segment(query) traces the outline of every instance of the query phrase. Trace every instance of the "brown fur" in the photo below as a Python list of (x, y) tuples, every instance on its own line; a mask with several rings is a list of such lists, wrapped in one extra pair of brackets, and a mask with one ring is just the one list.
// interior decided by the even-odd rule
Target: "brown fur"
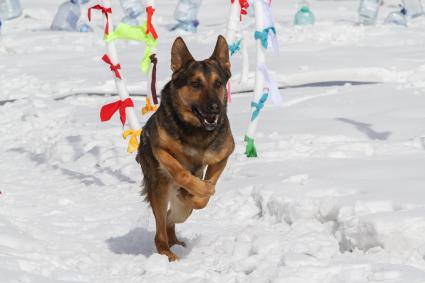
[(223, 37), (219, 35), (214, 52), (210, 58), (203, 61), (195, 61), (180, 37), (175, 40), (172, 49), (171, 68), (173, 72), (171, 81), (165, 86), (161, 93), (161, 103), (156, 113), (148, 120), (140, 137), (141, 141), (136, 159), (141, 165), (144, 177), (144, 186), (143, 193), (151, 206), (156, 220), (156, 231), (155, 242), (158, 252), (167, 256), (171, 262), (179, 258), (169, 250), (173, 244), (185, 245), (177, 239), (175, 231), (175, 224), (184, 222), (190, 215), (194, 209), (200, 209), (204, 208), (215, 191), (215, 186), (226, 165), (229, 155), (234, 151), (234, 143), (227, 116), (227, 95), (226, 85), (231, 75), (227, 43)]

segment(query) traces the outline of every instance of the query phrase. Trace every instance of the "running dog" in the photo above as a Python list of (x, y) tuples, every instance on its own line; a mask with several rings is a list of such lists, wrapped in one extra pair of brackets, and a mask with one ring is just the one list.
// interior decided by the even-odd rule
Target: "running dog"
[(228, 159), (234, 149), (234, 142), (227, 115), (227, 103), (228, 95), (226, 87), (228, 81), (231, 76), (228, 45), (224, 37), (219, 36), (213, 53), (210, 58), (202, 61), (195, 61), (182, 38), (178, 37), (173, 44), (171, 52), (171, 60), (172, 78), (165, 86), (161, 93), (161, 102), (158, 109), (147, 122), (140, 137), (140, 144), (136, 160), (141, 166), (143, 173), (143, 189), (142, 194), (150, 204), (156, 221), (156, 229), (155, 244), (159, 253), (167, 256), (171, 262), (179, 259), (170, 249), (174, 244), (185, 246), (184, 242), (179, 241), (176, 236), (175, 224), (184, 222), (191, 214), (194, 209), (201, 209), (206, 206), (210, 198), (215, 192), (215, 186), (226, 165)]

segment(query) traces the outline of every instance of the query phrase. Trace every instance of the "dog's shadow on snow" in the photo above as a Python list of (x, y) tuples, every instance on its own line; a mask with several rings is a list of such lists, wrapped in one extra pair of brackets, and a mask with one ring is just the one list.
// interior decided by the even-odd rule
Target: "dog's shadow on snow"
[[(148, 257), (157, 252), (154, 242), (155, 232), (147, 230), (146, 228), (135, 228), (126, 234), (122, 236), (112, 237), (106, 240), (106, 242), (110, 251), (116, 254), (141, 255)], [(198, 236), (191, 240), (183, 238), (181, 239), (186, 242), (186, 247), (176, 246), (178, 245), (172, 247), (172, 251), (175, 252), (178, 257), (183, 258), (190, 254), (192, 249), (200, 240), (199, 236)]]

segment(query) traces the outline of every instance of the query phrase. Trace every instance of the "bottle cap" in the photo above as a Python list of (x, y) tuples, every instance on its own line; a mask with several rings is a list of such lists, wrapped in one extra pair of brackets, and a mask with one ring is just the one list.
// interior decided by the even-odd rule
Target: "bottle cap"
[(304, 13), (306, 13), (310, 12), (309, 7), (305, 6), (301, 7), (300, 11)]

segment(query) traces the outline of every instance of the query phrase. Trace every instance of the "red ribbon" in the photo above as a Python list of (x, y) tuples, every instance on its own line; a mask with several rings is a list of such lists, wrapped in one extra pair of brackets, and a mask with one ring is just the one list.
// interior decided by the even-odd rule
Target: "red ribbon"
[(108, 35), (109, 33), (109, 18), (108, 13), (112, 14), (112, 10), (109, 6), (109, 8), (106, 8), (100, 5), (96, 5), (94, 6), (89, 8), (88, 11), (88, 18), (90, 22), (91, 20), (91, 10), (93, 9), (97, 10), (101, 10), (104, 15), (105, 15), (106, 19), (105, 31), (105, 35)]
[(128, 98), (123, 101), (120, 100), (106, 105), (102, 106), (100, 113), (100, 118), (102, 122), (109, 121), (111, 118), (115, 113), (115, 112), (119, 110), (120, 115), (120, 119), (124, 127), (126, 120), (126, 111), (125, 111), (127, 107), (134, 107), (134, 104), (130, 97)]
[(113, 65), (112, 61), (111, 60), (107, 54), (105, 54), (102, 58), (102, 60), (106, 63), (110, 65), (110, 69), (115, 73), (115, 75), (118, 79), (122, 79), (122, 78), (119, 71), (121, 68), (120, 64)]
[(157, 33), (152, 23), (152, 18), (155, 11), (155, 10), (152, 6), (148, 6), (146, 9), (147, 15), (147, 25), (146, 32), (147, 36), (150, 32), (155, 40), (159, 37), (158, 36)]
[[(240, 11), (240, 21), (242, 21), (242, 15), (248, 15), (247, 10), (249, 7), (250, 6), (248, 0), (239, 0), (240, 8), (241, 6)], [(232, 5), (233, 4), (235, 0), (231, 0)]]

